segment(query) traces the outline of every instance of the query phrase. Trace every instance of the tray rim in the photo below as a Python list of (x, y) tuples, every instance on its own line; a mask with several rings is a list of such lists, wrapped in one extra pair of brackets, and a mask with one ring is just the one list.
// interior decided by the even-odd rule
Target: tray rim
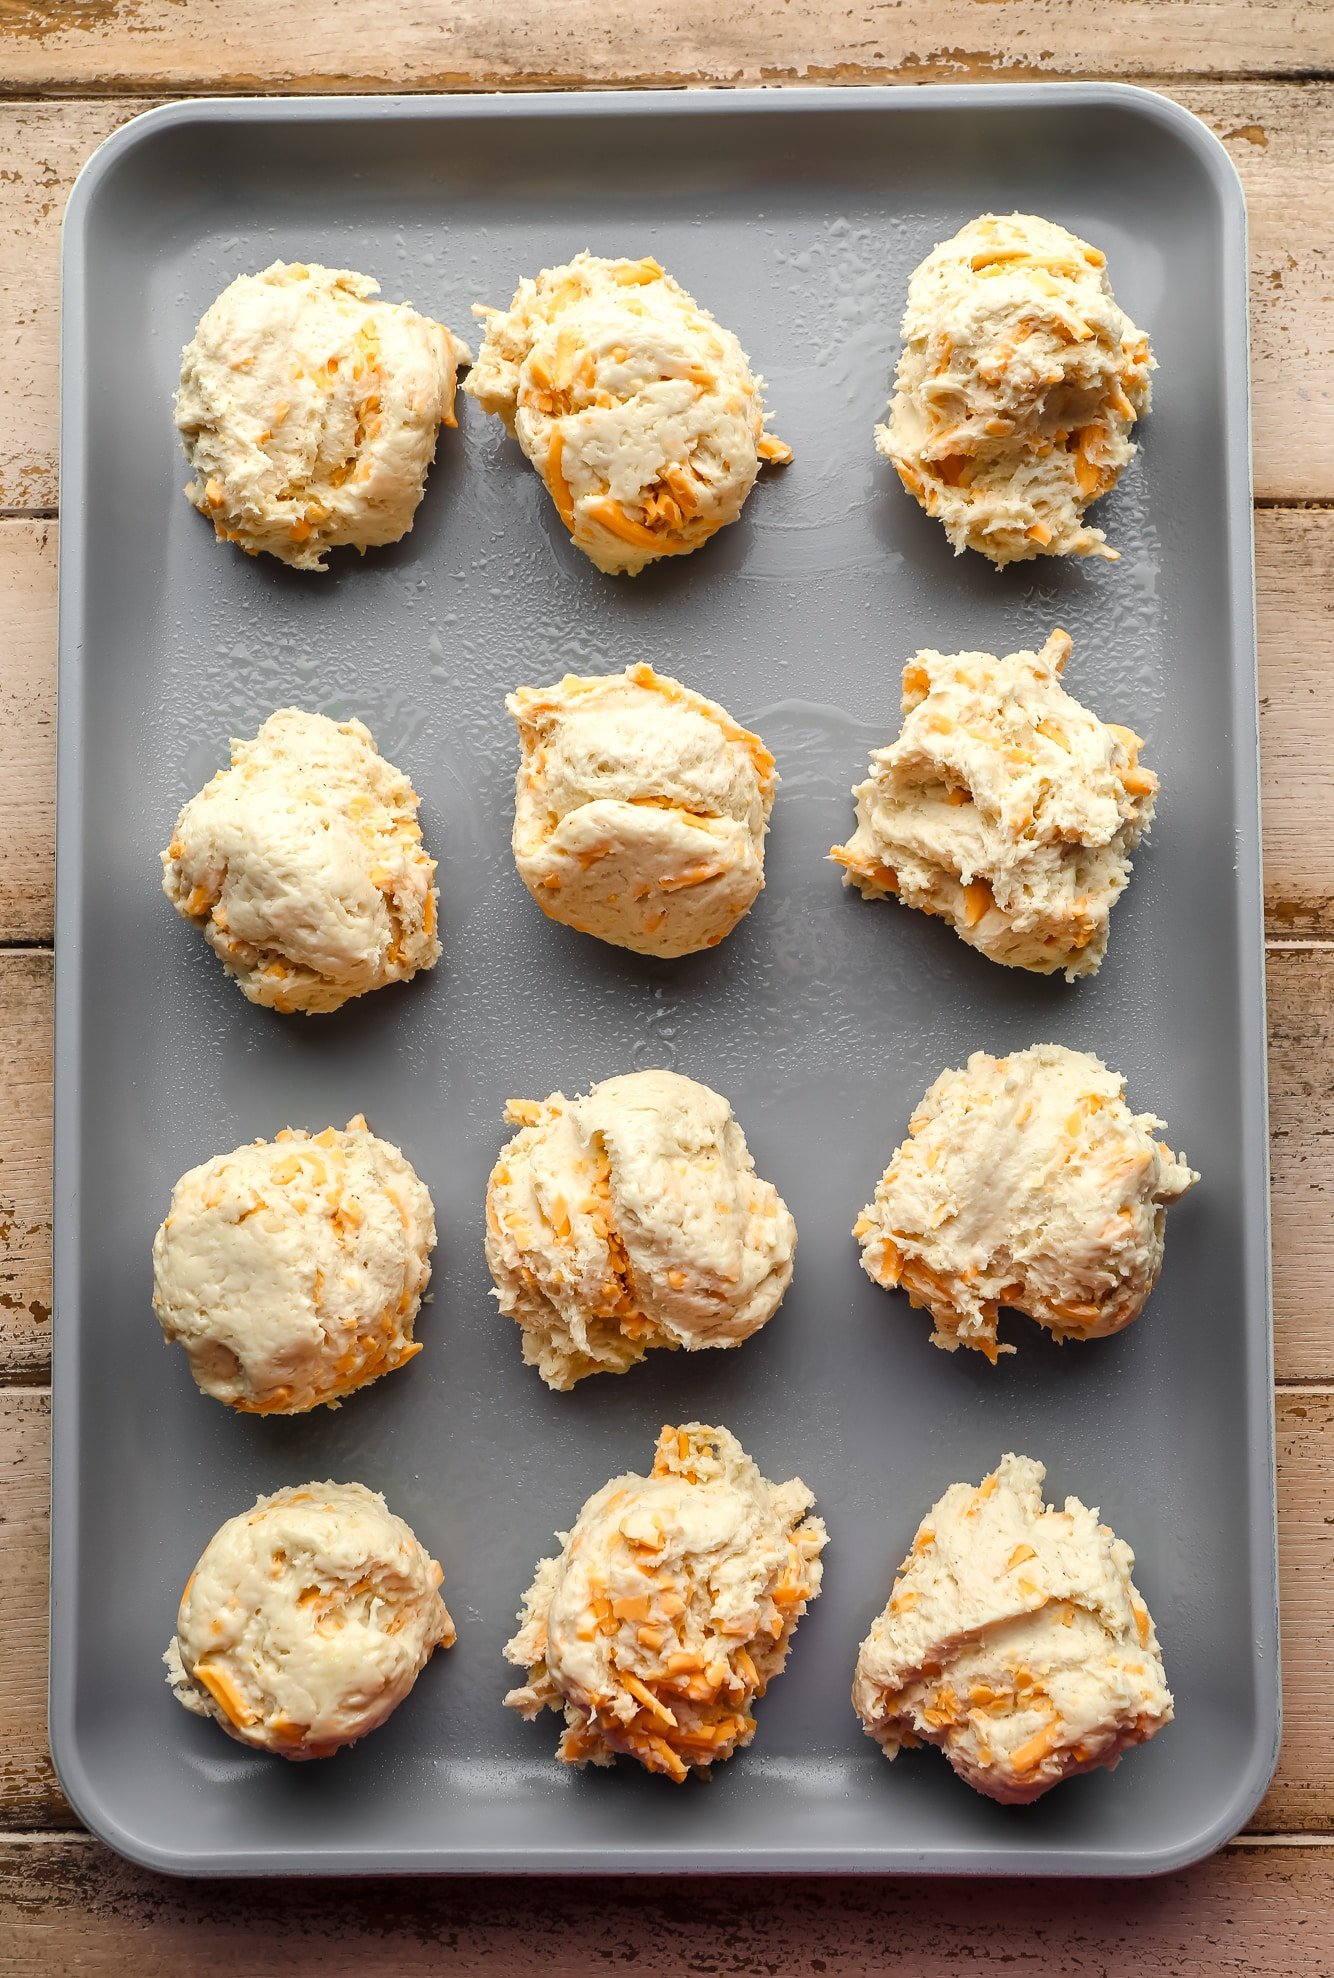
[[(1174, 1872), (1212, 1855), (1242, 1828), (1268, 1788), (1277, 1765), (1281, 1733), (1270, 1191), (1250, 394), (1247, 216), (1241, 179), (1223, 143), (1200, 119), (1168, 97), (1125, 82), (1034, 82), (992, 84), (808, 85), (244, 97), (206, 96), (155, 106), (103, 139), (80, 170), (67, 203), (61, 234), (60, 430), (61, 512), (59, 555), (53, 1178), (52, 1437), (47, 1735), (59, 1784), (81, 1822), (113, 1850), (142, 1867), (183, 1877), (437, 1874), (855, 1874), (952, 1876), (1150, 1878)], [(1205, 168), (1218, 198), (1222, 224), (1222, 373), (1236, 377), (1246, 415), (1227, 424), (1225, 500), (1233, 639), (1228, 661), (1237, 791), (1233, 821), (1239, 919), (1239, 1028), (1260, 1047), (1237, 1066), (1244, 1169), (1263, 1182), (1261, 1236), (1245, 1290), (1264, 1322), (1245, 1327), (1245, 1358), (1251, 1402), (1245, 1454), (1248, 1502), (1266, 1513), (1268, 1544), (1252, 1548), (1251, 1596), (1257, 1631), (1248, 1644), (1258, 1681), (1254, 1756), (1229, 1802), (1201, 1831), (1167, 1847), (1115, 1854), (1050, 1847), (999, 1860), (984, 1849), (913, 1851), (872, 1846), (835, 1858), (809, 1844), (717, 1856), (679, 1854), (669, 1867), (632, 1845), (577, 1858), (554, 1848), (408, 1856), (359, 1847), (220, 1856), (167, 1849), (129, 1833), (101, 1799), (83, 1764), (76, 1731), (74, 1643), (64, 1617), (73, 1611), (79, 1575), (74, 1515), (79, 1495), (79, 1334), (75, 1318), (81, 1251), (77, 1179), (80, 1153), (83, 767), (82, 699), (77, 690), (87, 606), (80, 538), (89, 521), (83, 441), (88, 402), (80, 358), (87, 303), (85, 251), (100, 186), (123, 155), (179, 124), (478, 120), (499, 115), (602, 117), (643, 110), (670, 116), (761, 116), (777, 110), (830, 116), (854, 108), (892, 115), (913, 107), (962, 112), (982, 105), (1033, 112), (1076, 103), (1117, 108), (1169, 128)]]

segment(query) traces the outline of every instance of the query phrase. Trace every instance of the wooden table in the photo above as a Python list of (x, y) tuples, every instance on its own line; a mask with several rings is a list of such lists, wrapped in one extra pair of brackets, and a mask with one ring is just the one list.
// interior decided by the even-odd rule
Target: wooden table
[[(1334, 1291), (1334, 246), (1334, 7), (1325, 0), (679, 0), (667, 11), (618, 0), (110, 0), (0, 0), (0, 566), (5, 604), (0, 663), (0, 1438), (0, 1974), (187, 1974), (513, 1972), (579, 1974), (620, 1965), (642, 1974), (958, 1973), (1004, 1964), (1009, 1973), (1334, 1974), (1334, 1319), (1322, 1306)], [(128, 1867), (79, 1828), (50, 1768), (45, 1732), (50, 1280), (51, 965), (57, 475), (57, 246), (62, 205), (78, 167), (104, 135), (151, 102), (185, 94), (663, 84), (734, 85), (1072, 77), (1133, 79), (1171, 95), (1218, 131), (1242, 174), (1250, 208), (1255, 467), (1270, 1025), (1278, 1424), (1286, 1734), (1275, 1783), (1245, 1834), (1209, 1862), (1167, 1880), (1128, 1886), (902, 1882), (409, 1882), (392, 1885), (178, 1883)]]

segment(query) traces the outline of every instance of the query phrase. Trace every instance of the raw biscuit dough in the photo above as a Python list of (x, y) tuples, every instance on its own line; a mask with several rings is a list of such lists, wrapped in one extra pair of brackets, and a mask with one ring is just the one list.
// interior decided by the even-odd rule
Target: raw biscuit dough
[(726, 1100), (706, 1086), (671, 1071), (649, 1070), (606, 1079), (572, 1101), (557, 1091), (544, 1102), (510, 1100), (505, 1117), (521, 1129), (502, 1151), (488, 1183), (485, 1250), (500, 1308), (523, 1328), (523, 1357), (557, 1391), (600, 1371), (623, 1372), (653, 1347), (699, 1349), (736, 1347), (774, 1314), (791, 1280), (796, 1233), (792, 1217), (774, 1187), (758, 1177), (742, 1131)]
[(675, 957), (717, 945), (746, 913), (763, 887), (764, 841), (777, 778), (772, 757), (757, 737), (735, 723), (723, 708), (642, 664), (605, 678), (568, 675), (552, 688), (521, 688), (506, 701), (520, 732), (522, 758), (517, 778), (513, 849), (519, 876), (548, 917), (616, 945), (660, 957)]
[(412, 527), (441, 424), (453, 427), (457, 366), (468, 361), (468, 349), (443, 326), (407, 306), (373, 301), (380, 285), (364, 275), (312, 264), (275, 262), (261, 273), (236, 278), (207, 310), (184, 353), (174, 416), (194, 477), (184, 492), (212, 522), (218, 538), (273, 555), (296, 569), (323, 571), (328, 549), (346, 545), (362, 550), (399, 541)]
[(1133, 1551), (1074, 1496), (1059, 1510), (1043, 1505), (1044, 1466), (1009, 1453), (979, 1487), (954, 1484), (926, 1516), (896, 1578), (890, 1600), (860, 1647), (852, 1700), (865, 1730), (892, 1760), (903, 1745), (936, 1744), (966, 1783), (1002, 1804), (1031, 1802), (1062, 1780), (1099, 1767), (1114, 1769), (1125, 1750), (1152, 1737), (1173, 1719), (1173, 1705), (1151, 1616), (1132, 1580)]
[(557, 1534), (563, 1551), (540, 1562), (505, 1656), (526, 1671), (526, 1681), (504, 1700), (531, 1720), (546, 1707), (565, 1717), (557, 1754), (566, 1764), (607, 1766), (624, 1754), (681, 1784), (692, 1769), (704, 1774), (754, 1737), (753, 1704), (784, 1666), (796, 1623), (820, 1590), (825, 1526), (808, 1514), (814, 1496), (798, 1478), (777, 1486), (767, 1481), (728, 1430), (694, 1423), (662, 1429), (650, 1477), (628, 1474), (614, 1478), (586, 1502), (571, 1532)]
[(1044, 554), (1118, 558), (1100, 530), (1084, 524), (1084, 510), (1112, 488), (1137, 450), (1128, 434), (1149, 408), (1152, 361), (1147, 340), (1114, 301), (1102, 252), (1050, 221), (1017, 213), (1004, 217), (984, 215), (932, 251), (911, 276), (902, 330), (903, 346), (888, 423), (875, 428), (876, 445), (926, 512), (940, 519), (956, 554), (970, 546), (999, 566)]
[(1105, 723), (1064, 690), (1059, 677), (1072, 647), (1068, 634), (1056, 629), (1039, 653), (1020, 651), (998, 659), (987, 653), (922, 651), (904, 668), (901, 735), (873, 756), (868, 780), (855, 788), (857, 827), (850, 841), (830, 853), (844, 868), (844, 880), (869, 900), (896, 896), (909, 906), (948, 919), (963, 940), (1001, 964), (1045, 974), (1063, 971), (1067, 981), (1096, 972), (1106, 951), (1111, 908), (1128, 881), (1133, 853), (1153, 819), (1159, 779), (1137, 760), (1142, 738), (1126, 727)]
[(187, 1710), (211, 1718), (240, 1743), (294, 1760), (322, 1758), (378, 1728), (408, 1694), (436, 1646), (451, 1647), (456, 1632), (439, 1591), (442, 1569), (379, 1495), (359, 1484), (323, 1482), (278, 1491), (224, 1524), (207, 1545), (181, 1596), (175, 1635), (163, 1656), (172, 1693)]
[(974, 1052), (965, 1069), (944, 1071), (929, 1089), (855, 1230), (866, 1274), (886, 1288), (903, 1286), (913, 1306), (928, 1309), (935, 1323), (931, 1341), (946, 1350), (973, 1347), (992, 1359), (1015, 1348), (997, 1343), (998, 1307), (1023, 1311), (1061, 1340), (1094, 1338), (1118, 1332), (1139, 1316), (1162, 1270), (1167, 1205), (1179, 1199), (1200, 1177), (1155, 1134), (1165, 1124), (1152, 1114), (1133, 1115), (1124, 1101), (1124, 1080), (1091, 1055), (1049, 1043), (1001, 1058)]
[(476, 306), (486, 325), (481, 351), (463, 387), (486, 411), (499, 415), (543, 480), (574, 543), (604, 572), (634, 574), (661, 557), (689, 553), (739, 516), (762, 463), (789, 461), (792, 450), (765, 430), (763, 385), (736, 339), (652, 260), (606, 259), (582, 252), (569, 263), (522, 280), (507, 311)]
[(331, 1127), (313, 1136), (292, 1128), (213, 1158), (180, 1177), (153, 1246), (154, 1307), (167, 1341), (183, 1344), (200, 1390), (243, 1412), (295, 1414), (327, 1404), (408, 1363), (421, 1349), (412, 1332), (429, 1277), (435, 1225), (430, 1193), (398, 1148), (372, 1135), (360, 1114), (342, 1132)]
[(280, 1011), (329, 1012), (353, 998), (431, 967), (438, 958), (436, 864), (424, 851), (416, 817), (419, 799), (406, 776), (380, 756), (365, 725), (286, 708), (270, 716), (253, 740), (231, 742), (231, 767), (221, 771), (181, 810), (169, 848), (162, 853), (163, 889), (180, 914), (197, 925), (249, 1000)]

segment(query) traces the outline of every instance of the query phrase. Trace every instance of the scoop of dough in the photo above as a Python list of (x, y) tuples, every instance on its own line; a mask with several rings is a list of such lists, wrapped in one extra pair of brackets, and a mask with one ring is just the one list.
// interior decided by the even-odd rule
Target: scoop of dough
[(905, 1288), (914, 1307), (928, 1309), (935, 1323), (932, 1342), (950, 1352), (962, 1345), (980, 1350), (992, 1361), (1015, 1348), (997, 1343), (998, 1308), (1003, 1305), (1026, 1313), (1061, 1341), (1115, 1334), (1139, 1316), (1161, 1272), (1167, 1208), (1199, 1180), (1198, 1174), (1153, 1134), (1165, 1124), (1152, 1114), (1133, 1115), (1124, 1101), (1124, 1081), (1092, 1055), (1043, 1044), (1000, 1059), (974, 1052), (963, 1070), (945, 1070), (930, 1087), (855, 1229), (864, 1270), (879, 1285)]
[(523, 754), (517, 778), (513, 849), (520, 877), (549, 918), (635, 952), (669, 958), (716, 946), (735, 927), (763, 888), (764, 840), (777, 778), (770, 752), (719, 705), (640, 664), (607, 678), (568, 676), (551, 689), (521, 688), (506, 703), (518, 726)]
[(725, 1099), (707, 1087), (671, 1071), (651, 1070), (609, 1078), (573, 1101), (556, 1091), (545, 1102), (509, 1101), (505, 1117), (521, 1129), (502, 1151), (488, 1183), (486, 1253), (500, 1308), (523, 1328), (523, 1357), (553, 1389), (567, 1390), (588, 1374), (625, 1371), (653, 1347), (699, 1349), (736, 1347), (774, 1314), (791, 1279), (797, 1230), (774, 1186), (757, 1177), (744, 1135)]
[(1001, 964), (1047, 975), (1063, 970), (1067, 981), (1096, 972), (1107, 949), (1110, 910), (1128, 881), (1133, 853), (1153, 818), (1159, 779), (1137, 761), (1142, 739), (1128, 728), (1104, 723), (1063, 689), (1059, 676), (1071, 649), (1069, 634), (1057, 629), (1038, 653), (1023, 651), (998, 659), (987, 653), (922, 651), (903, 669), (903, 727), (897, 741), (873, 755), (869, 779), (854, 789), (858, 824), (850, 841), (830, 854), (844, 869), (844, 880), (870, 900), (890, 897), (948, 920), (963, 940)]
[(540, 1562), (505, 1656), (526, 1671), (526, 1681), (504, 1700), (530, 1720), (548, 1707), (566, 1720), (556, 1753), (566, 1764), (607, 1766), (623, 1754), (681, 1784), (692, 1769), (702, 1773), (749, 1743), (756, 1732), (753, 1704), (784, 1666), (796, 1623), (820, 1590), (825, 1526), (807, 1514), (815, 1499), (800, 1479), (770, 1484), (728, 1430), (694, 1423), (661, 1431), (651, 1475), (616, 1476), (586, 1502), (559, 1555)]
[(762, 462), (787, 462), (792, 450), (764, 430), (763, 379), (753, 375), (741, 344), (667, 275), (655, 259), (606, 259), (582, 252), (569, 263), (522, 280), (508, 310), (474, 309), (487, 322), (479, 358), (462, 388), (487, 411), (500, 416), (538, 472), (575, 544), (604, 572), (634, 574), (661, 557), (689, 553), (739, 516)]
[(323, 1482), (278, 1491), (222, 1525), (200, 1557), (181, 1598), (176, 1632), (163, 1657), (177, 1702), (197, 1715), (210, 1717), (240, 1743), (294, 1760), (323, 1758), (379, 1727), (407, 1695), (436, 1647), (453, 1645), (456, 1631), (439, 1592), (442, 1569), (379, 1495), (359, 1484)]
[(888, 424), (876, 427), (875, 441), (924, 510), (941, 521), (956, 553), (972, 547), (999, 566), (1048, 553), (1118, 558), (1102, 531), (1084, 524), (1084, 509), (1111, 489), (1137, 450), (1128, 433), (1150, 406), (1149, 342), (1114, 302), (1103, 253), (1051, 221), (1017, 213), (1005, 218), (985, 214), (932, 251), (912, 275), (902, 327), (903, 346)]
[(219, 539), (238, 543), (249, 555), (264, 551), (297, 569), (323, 571), (328, 549), (346, 545), (362, 550), (398, 541), (411, 529), (441, 424), (452, 427), (457, 366), (468, 361), (468, 349), (442, 325), (403, 305), (372, 301), (380, 285), (364, 275), (312, 264), (275, 262), (260, 274), (237, 277), (207, 310), (184, 353), (174, 416), (194, 477), (184, 492), (213, 525)]
[(1131, 1578), (1134, 1553), (1075, 1496), (1060, 1511), (1043, 1505), (1044, 1465), (1009, 1453), (979, 1487), (953, 1484), (929, 1512), (901, 1566), (888, 1603), (859, 1648), (852, 1701), (866, 1731), (892, 1760), (904, 1744), (935, 1743), (969, 1786), (1002, 1803), (1029, 1803), (1066, 1778), (1100, 1767), (1114, 1768), (1127, 1748), (1145, 1742), (1172, 1720), (1173, 1708), (1152, 1619)]
[(243, 1412), (295, 1414), (328, 1404), (410, 1361), (421, 1349), (412, 1332), (429, 1276), (435, 1226), (431, 1195), (398, 1148), (372, 1136), (360, 1114), (342, 1132), (331, 1127), (314, 1136), (292, 1128), (214, 1158), (181, 1176), (153, 1245), (154, 1307), (167, 1340), (183, 1344), (200, 1390)]
[(163, 859), (163, 889), (181, 915), (196, 925), (250, 1001), (284, 1012), (332, 1012), (348, 1000), (430, 968), (438, 958), (436, 865), (423, 849), (416, 817), (419, 799), (407, 778), (379, 755), (365, 725), (286, 708), (271, 715), (253, 739), (231, 744), (231, 763), (182, 809)]

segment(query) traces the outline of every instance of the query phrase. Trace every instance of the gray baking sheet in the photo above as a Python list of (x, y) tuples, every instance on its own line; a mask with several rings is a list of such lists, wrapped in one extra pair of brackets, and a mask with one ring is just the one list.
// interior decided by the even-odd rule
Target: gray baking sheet
[[(82, 175), (66, 219), (60, 661), (52, 1747), (80, 1816), (124, 1854), (176, 1871), (911, 1869), (979, 1873), (1145, 1873), (1199, 1857), (1240, 1826), (1273, 1770), (1278, 1727), (1262, 976), (1242, 193), (1220, 144), (1180, 109), (1126, 87), (1031, 87), (189, 103), (150, 113), (111, 138)], [(220, 548), (188, 502), (170, 411), (182, 342), (224, 283), (279, 256), (356, 267), (468, 336), (471, 301), (507, 302), (519, 277), (580, 250), (655, 256), (743, 339), (795, 458), (703, 552), (630, 581), (605, 579), (575, 551), (518, 447), (465, 400), (407, 540), (315, 578)], [(760, 1713), (757, 1741), (705, 1784), (559, 1767), (554, 1717), (529, 1725), (503, 1709), (503, 1647), (535, 1561), (609, 1474), (646, 1465), (662, 1422), (725, 1422), (773, 1478), (805, 1477), (831, 1530), (824, 1589)], [(927, 1505), (1013, 1448), (1046, 1461), (1051, 1494), (1079, 1493), (1130, 1542), (1161, 1635), (1178, 1721), (1151, 1745), (1020, 1810), (979, 1799), (928, 1749), (885, 1763), (847, 1700), (856, 1648)], [(480, 1207), (506, 1101), (653, 1064), (676, 1067), (724, 1091), (801, 1232), (794, 1286), (775, 1321), (737, 1353), (667, 1356), (560, 1396), (544, 1389), (488, 1295)], [(931, 1348), (926, 1320), (864, 1278), (849, 1231), (928, 1081), (970, 1052), (1048, 1040), (1100, 1052), (1204, 1173), (1171, 1220), (1165, 1273), (1143, 1320), (1115, 1340), (1061, 1348), (1016, 1315), (1002, 1364)], [(917, 647), (1036, 647), (1057, 622), (1075, 637), (1067, 684), (1102, 715), (1138, 728), (1163, 794), (1098, 978), (1071, 986), (996, 968), (929, 919), (847, 893), (825, 854), (851, 828), (850, 786), (897, 727), (900, 668)], [(950, 548), (875, 454), (909, 272), (931, 246), (985, 208), (1050, 215), (1104, 248), (1117, 294), (1160, 360), (1140, 457), (1096, 514), (1123, 559), (992, 568)], [(441, 1236), (418, 1362), (332, 1412), (291, 1420), (238, 1418), (199, 1395), (150, 1312), (150, 1241), (180, 1170), (249, 1138), (357, 1113), (407, 1151), (435, 1194)], [(502, 700), (512, 686), (646, 660), (723, 702), (773, 748), (781, 774), (761, 901), (717, 952), (656, 964), (547, 924), (522, 889), (508, 852), (516, 742)], [(422, 792), (426, 842), (439, 857), (445, 958), (430, 976), (311, 1021), (251, 1008), (158, 891), (158, 856), (180, 804), (282, 703), (360, 717)], [(380, 1487), (441, 1559), (459, 1636), (384, 1730), (328, 1763), (294, 1767), (248, 1752), (172, 1703), (160, 1661), (184, 1578), (213, 1529), (263, 1490), (324, 1476)]]

